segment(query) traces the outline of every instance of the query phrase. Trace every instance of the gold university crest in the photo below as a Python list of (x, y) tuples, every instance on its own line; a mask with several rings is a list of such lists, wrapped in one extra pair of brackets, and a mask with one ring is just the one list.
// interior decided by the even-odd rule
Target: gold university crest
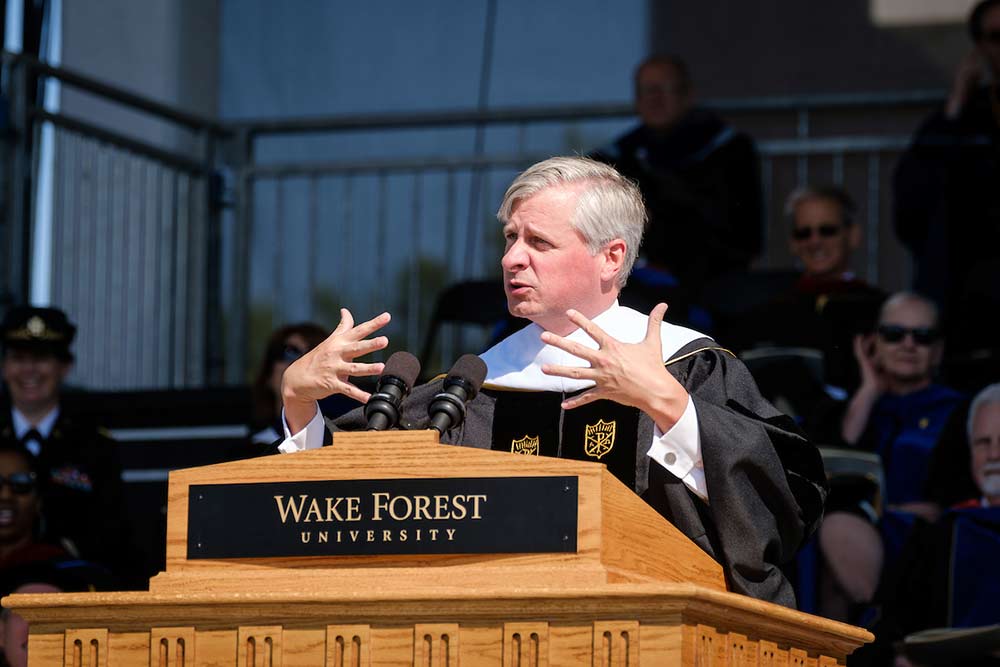
[(615, 442), (616, 425), (615, 421), (606, 422), (600, 419), (595, 425), (586, 425), (585, 434), (584, 450), (587, 455), (599, 459), (611, 451)]
[(516, 454), (525, 455), (539, 455), (539, 437), (537, 436), (533, 437), (526, 435), (524, 437), (518, 440), (512, 440), (511, 447), (511, 452)]

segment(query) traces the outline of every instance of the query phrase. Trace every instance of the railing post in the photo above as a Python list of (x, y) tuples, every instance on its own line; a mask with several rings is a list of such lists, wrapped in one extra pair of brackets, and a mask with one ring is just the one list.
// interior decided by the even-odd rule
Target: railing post
[(28, 67), (21, 62), (15, 60), (12, 64), (11, 88), (12, 94), (11, 135), (13, 142), (13, 163), (11, 168), (10, 199), (8, 207), (8, 226), (10, 239), (8, 279), (10, 297), (13, 303), (27, 303), (29, 291), (31, 243), (31, 181), (30, 176), (31, 124), (28, 99)]
[[(799, 140), (805, 140), (809, 138), (810, 132), (810, 126), (809, 107), (803, 106), (798, 108), (797, 113), (797, 126), (796, 135)], [(797, 187), (801, 187), (808, 184), (808, 155), (803, 153), (798, 156), (797, 163)]]
[(254, 134), (243, 128), (235, 137), (236, 155), (234, 167), (235, 179), (234, 185), (235, 215), (231, 263), (233, 268), (231, 320), (227, 329), (227, 349), (226, 380), (228, 384), (240, 384), (246, 381), (245, 373), (248, 357), (249, 331), (249, 295), (251, 242), (253, 230), (253, 176), (250, 170), (254, 157)]
[(865, 279), (871, 284), (879, 285), (879, 256), (880, 250), (879, 246), (881, 219), (880, 213), (881, 201), (880, 176), (881, 166), (880, 155), (877, 150), (873, 150), (868, 157), (868, 199), (867, 203), (868, 213), (865, 226), (867, 231), (867, 263)]
[(13, 292), (15, 264), (14, 236), (11, 200), (14, 190), (12, 178), (14, 157), (14, 133), (12, 128), (13, 106), (11, 95), (14, 89), (11, 79), (14, 64), (5, 60), (2, 64), (2, 74), (0, 80), (6, 84), (2, 90), (6, 93), (0, 99), (4, 106), (0, 111), (4, 117), (6, 126), (0, 136), (0, 145), (3, 151), (0, 161), (0, 204), (3, 212), (0, 221), (0, 313), (15, 301)]
[(204, 304), (205, 346), (205, 383), (209, 386), (221, 384), (224, 380), (225, 368), (224, 341), (223, 336), (224, 318), (221, 305), (221, 267), (222, 263), (221, 216), (224, 184), (221, 177), (217, 178), (215, 168), (215, 153), (217, 141), (214, 128), (206, 127), (201, 133), (203, 165), (202, 172), (204, 183), (202, 202), (202, 223), (206, 225), (206, 296)]

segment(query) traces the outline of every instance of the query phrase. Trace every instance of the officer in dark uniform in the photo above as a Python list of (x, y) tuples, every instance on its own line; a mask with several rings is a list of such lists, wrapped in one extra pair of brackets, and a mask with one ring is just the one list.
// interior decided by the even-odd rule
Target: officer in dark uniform
[(36, 456), (41, 477), (45, 538), (60, 542), (77, 556), (101, 563), (120, 573), (126, 569), (128, 536), (123, 511), (121, 469), (117, 445), (92, 419), (72, 412), (60, 399), (62, 384), (74, 361), (69, 347), (77, 329), (59, 309), (21, 306), (9, 310), (0, 326), (2, 341), (2, 378), (7, 391), (6, 401), (0, 402), (0, 437), (16, 439)]

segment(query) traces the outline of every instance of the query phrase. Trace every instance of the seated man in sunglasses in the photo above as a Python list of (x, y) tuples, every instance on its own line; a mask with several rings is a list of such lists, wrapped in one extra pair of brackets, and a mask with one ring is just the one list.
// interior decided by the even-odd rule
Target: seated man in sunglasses
[(858, 291), (869, 292), (875, 289), (856, 277), (850, 269), (851, 256), (860, 244), (862, 231), (856, 219), (856, 205), (846, 190), (833, 186), (806, 186), (794, 190), (786, 199), (785, 214), (790, 226), (790, 250), (801, 264), (802, 274), (795, 286), (795, 291), (801, 294), (838, 293)]
[(924, 503), (924, 490), (931, 452), (949, 416), (963, 398), (960, 393), (933, 381), (943, 350), (936, 306), (930, 301), (916, 294), (902, 292), (891, 296), (882, 307), (875, 336), (857, 336), (854, 350), (863, 381), (850, 400), (842, 424), (842, 437), (847, 444), (875, 451), (881, 455), (886, 474), (886, 503), (911, 511), (933, 520), (937, 511)]
[(798, 306), (795, 321), (784, 323), (793, 331), (797, 329), (801, 344), (819, 348), (824, 354), (825, 383), (850, 390), (857, 386), (859, 380), (851, 362), (851, 342), (855, 334), (872, 331), (879, 306), (887, 297), (882, 291), (857, 277), (851, 269), (852, 255), (861, 243), (862, 229), (856, 218), (856, 204), (847, 191), (835, 186), (807, 186), (794, 191), (788, 196), (785, 212), (790, 224), (790, 250), (802, 266), (802, 273), (784, 303)]
[(755, 376), (766, 396), (772, 400), (784, 399), (813, 438), (827, 444), (839, 439), (839, 410), (832, 407), (834, 401), (826, 391), (830, 385), (848, 392), (857, 386), (859, 379), (853, 363), (851, 349), (854, 335), (873, 330), (878, 309), (885, 297), (881, 291), (858, 278), (851, 272), (851, 257), (862, 236), (854, 202), (846, 190), (831, 186), (804, 186), (793, 191), (786, 199), (785, 215), (789, 225), (789, 250), (799, 261), (801, 272), (797, 279), (765, 302), (729, 322), (718, 338), (739, 351), (762, 347), (807, 348), (819, 351), (823, 355), (822, 376), (818, 377), (792, 359), (754, 368)]
[[(882, 306), (875, 335), (856, 337), (854, 349), (862, 380), (848, 403), (841, 430), (844, 443), (880, 454), (886, 479), (881, 499), (872, 496), (869, 484), (833, 486), (827, 506), (827, 514), (819, 536), (820, 548), (836, 583), (830, 584), (854, 604), (871, 601), (879, 581), (884, 563), (892, 560), (913, 524), (919, 520), (934, 521), (941, 509), (926, 498), (925, 491), (931, 457), (936, 442), (950, 415), (963, 400), (961, 393), (932, 381), (943, 350), (937, 310), (933, 302), (913, 293), (903, 292), (892, 295)], [(876, 511), (880, 502), (885, 505), (885, 513)]]

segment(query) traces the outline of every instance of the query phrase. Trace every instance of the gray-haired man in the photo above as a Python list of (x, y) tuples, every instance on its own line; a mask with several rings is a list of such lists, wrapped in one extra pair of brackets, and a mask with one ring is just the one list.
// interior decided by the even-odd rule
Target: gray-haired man
[[(638, 188), (609, 166), (583, 158), (560, 157), (538, 163), (521, 174), (509, 188), (498, 213), (507, 244), (501, 262), (509, 311), (534, 323), (480, 355), (489, 367), (485, 386), (469, 406), (464, 424), (444, 434), (441, 441), (475, 447), (599, 461), (724, 566), (731, 590), (791, 606), (795, 597), (779, 566), (789, 561), (820, 518), (826, 488), (818, 453), (787, 419), (761, 398), (745, 366), (703, 334), (663, 322), (666, 305), (660, 304), (648, 316), (618, 305), (617, 297), (635, 260), (646, 216)], [(341, 323), (326, 341), (294, 364), (285, 373), (282, 392), (289, 435), (279, 448), (288, 452), (322, 445), (324, 429), (315, 401), (334, 392), (366, 401), (369, 395), (347, 382), (350, 376), (380, 374), (383, 364), (359, 363), (355, 359), (389, 344), (384, 336), (370, 337), (389, 321), (388, 312), (355, 327), (350, 313), (343, 309)], [(426, 408), (441, 382), (416, 388), (405, 406), (402, 423), (405, 428), (426, 428)], [(584, 445), (586, 427), (600, 421), (616, 423), (613, 446), (598, 452)], [(358, 410), (329, 425), (333, 429), (364, 428), (363, 416)]]

